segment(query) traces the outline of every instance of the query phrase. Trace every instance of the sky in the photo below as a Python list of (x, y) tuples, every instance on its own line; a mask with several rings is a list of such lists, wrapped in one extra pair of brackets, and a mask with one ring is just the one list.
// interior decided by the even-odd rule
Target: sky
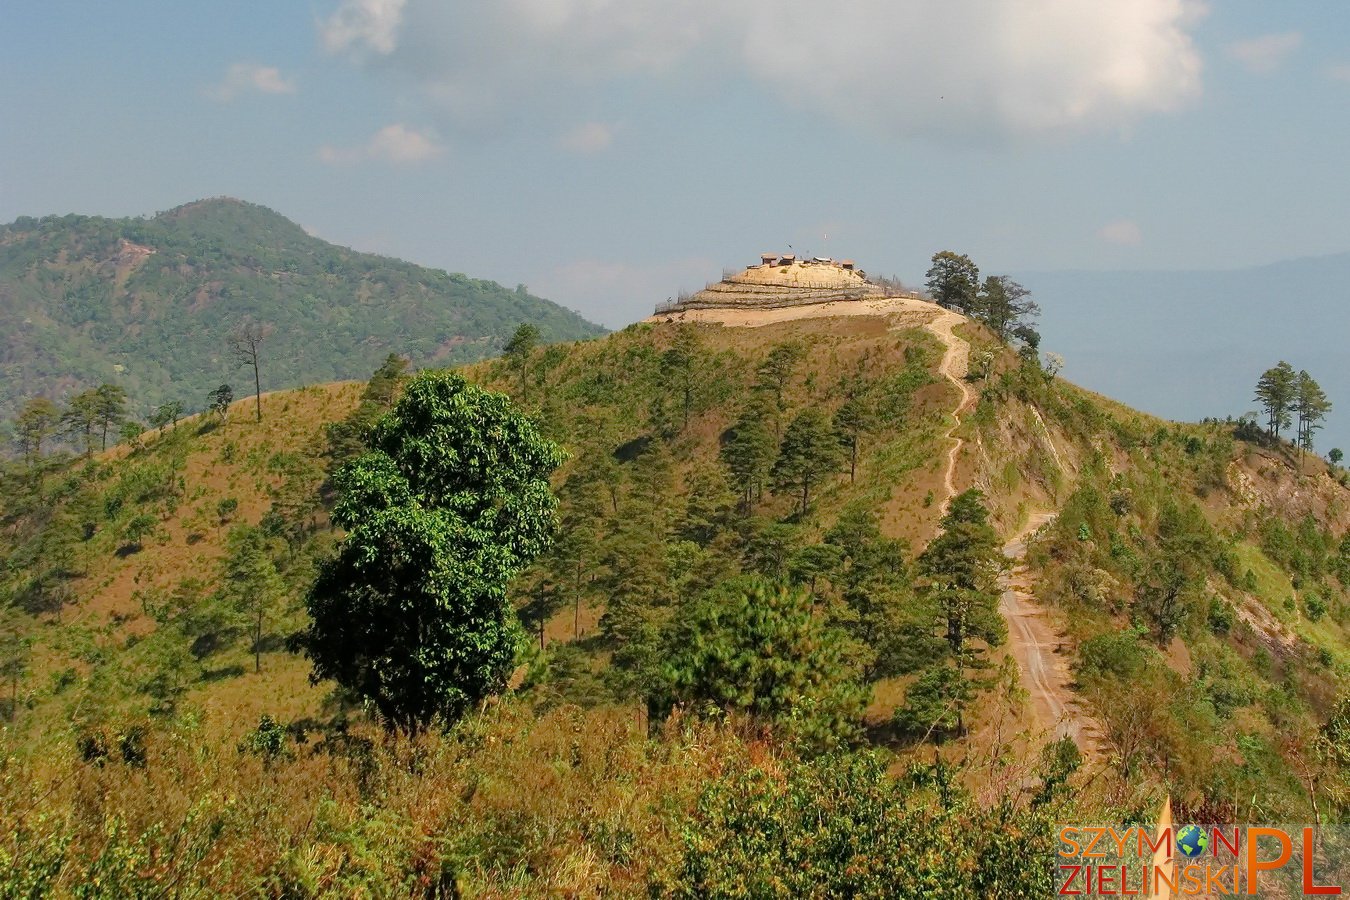
[(336, 243), (529, 288), (614, 328), (638, 319), (659, 302), (773, 250), (856, 258), (866, 270), (920, 282), (932, 252), (948, 248), (971, 254), (985, 271), (1221, 269), (1350, 250), (1350, 4), (1288, 0), (835, 0), (313, 0), (309, 3), (7, 0), (0, 15), (0, 220), (72, 212), (118, 216), (149, 214), (206, 196), (228, 195), (263, 204)]

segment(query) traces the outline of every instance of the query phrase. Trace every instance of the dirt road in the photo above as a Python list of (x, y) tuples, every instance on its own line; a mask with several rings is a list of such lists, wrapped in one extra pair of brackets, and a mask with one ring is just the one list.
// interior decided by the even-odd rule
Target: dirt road
[(1101, 743), (1101, 728), (1086, 712), (1070, 686), (1072, 681), (1066, 656), (1061, 653), (1062, 642), (1034, 597), (1034, 583), (1023, 561), (1028, 537), (1055, 517), (1050, 513), (1033, 514), (1026, 528), (1004, 546), (1003, 552), (1012, 562), (1012, 567), (1001, 579), (1003, 592), (999, 608), (1009, 627), (1009, 648), (1021, 671), (1023, 685), (1030, 697), (1030, 705), (1039, 725), (1055, 740), (1069, 735), (1085, 754)]

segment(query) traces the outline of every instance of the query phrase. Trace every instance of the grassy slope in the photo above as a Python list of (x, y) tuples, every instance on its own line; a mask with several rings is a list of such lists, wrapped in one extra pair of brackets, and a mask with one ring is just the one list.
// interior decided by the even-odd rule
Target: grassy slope
[[(1144, 674), (1084, 684), (1110, 719), (1123, 692), (1173, 699), (1150, 710), (1160, 732), (1112, 799), (1127, 805), (1146, 801), (1163, 769), (1169, 767), (1185, 803), (1209, 788), (1220, 799), (1241, 786), (1263, 785), (1273, 809), (1303, 814), (1295, 771), (1304, 756), (1279, 733), (1304, 740), (1314, 727), (1345, 664), (1345, 599), (1334, 577), (1318, 575), (1333, 612), (1316, 624), (1283, 608), (1291, 573), (1261, 550), (1257, 522), (1312, 513), (1336, 537), (1344, 530), (1344, 490), (1312, 463), (1303, 474), (1282, 454), (1233, 443), (1220, 427), (1171, 426), (1066, 384), (1047, 385), (1001, 354), (961, 432), (971, 443), (957, 482), (978, 484), (991, 496), (1004, 531), (1014, 531), (1032, 510), (1067, 507), (1060, 521), (1033, 548), (1045, 589), (1072, 646), (1147, 620), (1135, 604), (1146, 578), (1129, 576), (1108, 549), (1123, 540), (1143, 565), (1159, 554), (1158, 512), (1168, 499), (1194, 507), (1211, 529), (1206, 552), (1230, 548), (1255, 581), (1234, 583), (1206, 562), (1201, 590), (1176, 639), (1152, 654), (1147, 634), (1137, 641), (1145, 660)], [(97, 704), (100, 714), (141, 716), (149, 701), (131, 682), (155, 661), (138, 654), (151, 627), (136, 596), (194, 575), (210, 578), (225, 550), (215, 504), (227, 497), (239, 498), (238, 521), (258, 522), (288, 471), (306, 471), (317, 487), (316, 468), (270, 465), (280, 453), (298, 453), (317, 466), (321, 424), (344, 416), (357, 402), (359, 385), (336, 385), (270, 396), (259, 428), (239, 403), (226, 427), (197, 434), (195, 423), (141, 451), (113, 453), (97, 474), (69, 491), (69, 504), (105, 517), (93, 540), (76, 544), (76, 597), (59, 624), (46, 615), (37, 627), (35, 666), (23, 689), (32, 699), (8, 740), (48, 749), (55, 771), (69, 766), (71, 723)], [(666, 506), (678, 521), (699, 474), (720, 471), (719, 438), (738, 416), (759, 364), (775, 344), (800, 340), (808, 349), (787, 392), (783, 421), (811, 402), (836, 409), (848, 383), (893, 384), (903, 403), (864, 443), (856, 484), (838, 474), (822, 485), (810, 516), (796, 520), (791, 493), (767, 494), (758, 515), (794, 525), (797, 542), (817, 541), (849, 503), (877, 510), (887, 533), (919, 546), (933, 534), (938, 509), (926, 499), (941, 487), (942, 433), (955, 391), (934, 375), (941, 348), (926, 331), (889, 331), (880, 319), (797, 321), (753, 330), (699, 326), (706, 359), (690, 422), (667, 441), (671, 478)], [(605, 526), (614, 535), (634, 493), (632, 451), (653, 434), (651, 408), (669, 422), (679, 400), (660, 359), (675, 334), (669, 326), (638, 325), (605, 339), (536, 352), (523, 394), (517, 374), (499, 360), (469, 368), (471, 378), (515, 394), (573, 456), (558, 478), (615, 460), (615, 514)], [(181, 702), (214, 735), (234, 741), (265, 711), (289, 722), (322, 713), (326, 689), (307, 685), (305, 661), (276, 649), (264, 655), (262, 676), (252, 675), (244, 648), (235, 647), (206, 666)], [(131, 509), (106, 517), (106, 495), (138, 470), (172, 462), (185, 484), (176, 500), (149, 500), (164, 522), (140, 552), (118, 557), (118, 533)], [(1290, 633), (1278, 641), (1241, 617), (1225, 635), (1214, 632), (1205, 621), (1214, 595), (1241, 611), (1262, 604)], [(600, 571), (582, 620), (591, 667), (603, 669), (607, 654), (593, 639), (604, 600)], [(306, 551), (283, 567), (297, 602), (311, 557), (332, 541), (320, 518)], [(1129, 487), (1135, 500), (1128, 514), (1108, 521), (1100, 506), (1113, 488)], [(879, 684), (872, 714), (883, 718), (903, 695), (903, 680)], [(711, 777), (703, 761), (666, 771), (668, 793), (684, 780)], [(1206, 781), (1203, 759), (1230, 759), (1242, 779)], [(530, 742), (535, 728), (512, 724), (481, 726), (504, 740)], [(572, 614), (564, 610), (549, 627), (550, 642), (561, 647), (572, 635)], [(980, 714), (975, 744), (989, 746), (997, 697)], [(595, 849), (595, 836), (571, 837), (569, 867)], [(621, 711), (578, 714), (585, 723), (632, 713)], [(77, 670), (76, 684), (62, 687), (57, 676), (68, 666)], [(633, 732), (624, 753), (649, 754)], [(614, 877), (616, 869), (603, 867), (578, 879)], [(553, 716), (538, 726), (543, 736), (562, 726)], [(287, 779), (325, 779), (321, 773), (296, 770)], [(511, 765), (526, 765), (529, 749), (511, 753)], [(965, 333), (979, 348), (989, 338), (972, 328)], [(1301, 638), (1328, 649), (1329, 663)], [(300, 621), (293, 611), (276, 632)], [(104, 680), (87, 679), (97, 667), (108, 674)]]

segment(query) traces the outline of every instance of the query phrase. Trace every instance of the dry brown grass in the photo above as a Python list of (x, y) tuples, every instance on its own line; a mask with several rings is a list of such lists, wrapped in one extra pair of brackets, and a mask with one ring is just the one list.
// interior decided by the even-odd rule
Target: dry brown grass
[[(677, 824), (707, 782), (733, 764), (772, 755), (768, 747), (728, 729), (671, 721), (658, 741), (639, 733), (632, 710), (560, 708), (539, 716), (529, 707), (504, 702), (463, 723), (448, 736), (389, 737), (360, 727), (321, 746), (314, 736), (271, 761), (227, 743), (204, 743), (200, 734), (185, 728), (150, 735), (143, 768), (112, 758), (100, 766), (80, 761), (70, 750), (37, 766), (12, 759), (0, 766), (0, 804), (38, 838), (70, 840), (56, 893), (66, 895), (89, 873), (90, 862), (112, 847), (141, 860), (136, 869), (191, 896), (437, 896), (522, 897), (642, 895), (650, 874), (673, 865), (679, 853)], [(12, 850), (9, 835), (0, 838), (0, 850)], [(145, 847), (134, 847), (138, 835), (151, 835)]]

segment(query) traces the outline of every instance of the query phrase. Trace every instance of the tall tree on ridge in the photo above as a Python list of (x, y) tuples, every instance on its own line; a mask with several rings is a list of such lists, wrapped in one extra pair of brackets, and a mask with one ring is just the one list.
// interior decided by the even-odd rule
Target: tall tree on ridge
[(233, 328), (229, 336), (229, 345), (239, 364), (251, 366), (255, 380), (255, 409), (257, 421), (261, 422), (260, 379), (260, 345), (271, 335), (273, 328), (269, 324), (258, 322), (250, 318), (246, 318)]
[(511, 368), (517, 371), (520, 383), (522, 401), (527, 398), (529, 360), (540, 340), (540, 330), (532, 323), (521, 323), (502, 349)]
[(1039, 305), (1030, 299), (1030, 291), (1006, 275), (987, 276), (977, 296), (975, 307), (976, 317), (993, 331), (1005, 343), (1019, 325), (1024, 325), (1039, 314)]
[(80, 437), (83, 441), (86, 460), (92, 456), (94, 430), (99, 418), (99, 399), (96, 389), (89, 389), (73, 396), (62, 415), (61, 422), (65, 433), (73, 437)]
[(979, 269), (969, 256), (951, 251), (941, 251), (932, 256), (932, 264), (926, 275), (926, 287), (933, 298), (940, 306), (969, 314), (976, 306), (979, 287)]
[(1293, 407), (1297, 415), (1297, 443), (1301, 452), (1313, 450), (1313, 432), (1322, 428), (1321, 423), (1333, 406), (1320, 386), (1306, 371), (1300, 371), (1297, 377)]
[(126, 404), (127, 396), (124, 389), (116, 385), (105, 383), (95, 389), (95, 410), (97, 422), (100, 429), (102, 450), (106, 450), (108, 433), (110, 429), (124, 421), (126, 417)]
[(57, 432), (61, 418), (60, 409), (49, 399), (41, 395), (31, 398), (26, 402), (15, 420), (15, 429), (21, 449), (26, 460), (30, 466), (41, 460), (43, 441)]
[(1292, 420), (1291, 415), (1297, 392), (1297, 376), (1291, 365), (1281, 360), (1276, 366), (1265, 371), (1258, 381), (1255, 391), (1256, 398), (1262, 405), (1267, 415), (1269, 434), (1278, 438), (1282, 429), (1289, 426)]

